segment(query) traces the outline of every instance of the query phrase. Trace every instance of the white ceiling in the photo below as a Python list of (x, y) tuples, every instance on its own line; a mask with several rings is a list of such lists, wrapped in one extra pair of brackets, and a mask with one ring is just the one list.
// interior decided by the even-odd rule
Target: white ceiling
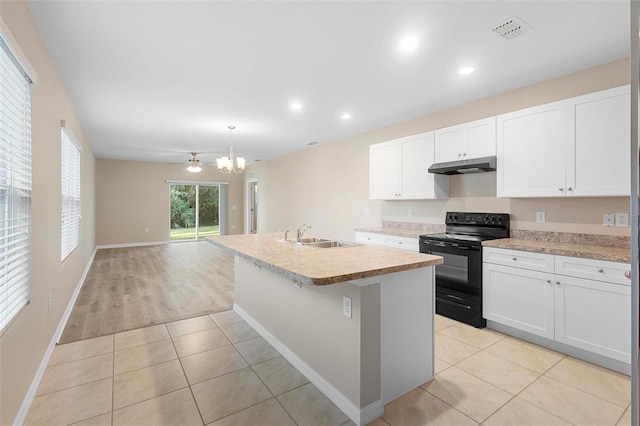
[[(265, 160), (306, 148), (308, 142), (326, 143), (630, 55), (629, 54), (629, 1), (282, 1), (89, 1), (29, 0), (29, 5), (97, 157), (187, 164), (188, 152), (197, 151), (203, 161), (212, 162), (227, 151), (231, 139), (227, 125), (234, 125), (234, 151), (248, 161)], [(511, 41), (503, 40), (490, 29), (516, 14), (534, 30)], [(398, 51), (400, 37), (415, 34), (419, 43), (412, 55)], [(462, 66), (474, 66), (475, 72), (464, 77), (456, 73)], [(289, 107), (294, 101), (304, 105), (298, 112)], [(345, 111), (353, 115), (349, 121), (340, 117)]]

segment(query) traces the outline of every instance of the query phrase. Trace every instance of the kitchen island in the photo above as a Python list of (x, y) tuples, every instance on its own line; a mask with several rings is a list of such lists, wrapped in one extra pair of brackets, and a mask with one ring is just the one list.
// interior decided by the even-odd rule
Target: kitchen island
[(367, 424), (383, 414), (384, 404), (432, 379), (434, 374), (433, 357), (434, 266), (442, 263), (442, 257), (374, 246), (358, 245), (329, 248), (317, 248), (281, 240), (282, 234), (256, 234), (212, 237), (207, 240), (235, 255), (235, 297), (234, 310), (255, 329), (358, 425)]

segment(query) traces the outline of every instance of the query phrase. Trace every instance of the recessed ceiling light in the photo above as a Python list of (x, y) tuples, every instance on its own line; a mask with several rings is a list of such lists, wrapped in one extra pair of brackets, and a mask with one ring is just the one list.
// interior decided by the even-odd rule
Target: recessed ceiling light
[(474, 72), (474, 68), (472, 67), (463, 67), (457, 72), (461, 75), (466, 75), (470, 74)]
[(294, 110), (301, 110), (302, 108), (302, 104), (298, 102), (294, 102), (289, 106)]
[(341, 118), (345, 120), (347, 120), (351, 118), (351, 115), (349, 113), (345, 113), (341, 115)]
[(401, 38), (398, 46), (399, 48), (402, 52), (411, 52), (413, 51), (417, 48), (418, 44), (418, 40), (417, 36), (413, 35), (408, 35)]

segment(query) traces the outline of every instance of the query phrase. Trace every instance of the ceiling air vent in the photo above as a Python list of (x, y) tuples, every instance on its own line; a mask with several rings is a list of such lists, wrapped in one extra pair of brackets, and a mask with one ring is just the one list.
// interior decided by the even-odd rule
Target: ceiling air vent
[(492, 30), (497, 35), (506, 40), (511, 40), (518, 37), (523, 35), (527, 32), (531, 31), (533, 29), (529, 26), (517, 16), (513, 16), (505, 21), (493, 27)]

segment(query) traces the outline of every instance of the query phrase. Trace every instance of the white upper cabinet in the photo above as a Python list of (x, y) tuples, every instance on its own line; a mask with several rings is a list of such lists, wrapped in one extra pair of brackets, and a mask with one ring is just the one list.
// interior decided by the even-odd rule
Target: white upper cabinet
[(565, 102), (561, 101), (534, 107), (498, 116), (497, 121), (497, 197), (551, 197), (564, 195), (565, 169), (566, 158), (564, 145), (566, 108)]
[(427, 199), (448, 198), (448, 176), (430, 174), (427, 170), (430, 165), (434, 163), (434, 132), (428, 132), (370, 146), (370, 198), (391, 200), (396, 199)]
[(496, 117), (490, 117), (490, 118), (479, 120), (441, 129), (435, 131), (435, 161), (436, 163), (492, 156), (496, 154)]
[(568, 148), (567, 153), (570, 160), (567, 165), (567, 191), (576, 196), (626, 196), (630, 194), (630, 90), (629, 85), (569, 99), (567, 103), (568, 127)]
[(497, 197), (625, 196), (630, 194), (630, 89), (628, 85), (497, 116)]

